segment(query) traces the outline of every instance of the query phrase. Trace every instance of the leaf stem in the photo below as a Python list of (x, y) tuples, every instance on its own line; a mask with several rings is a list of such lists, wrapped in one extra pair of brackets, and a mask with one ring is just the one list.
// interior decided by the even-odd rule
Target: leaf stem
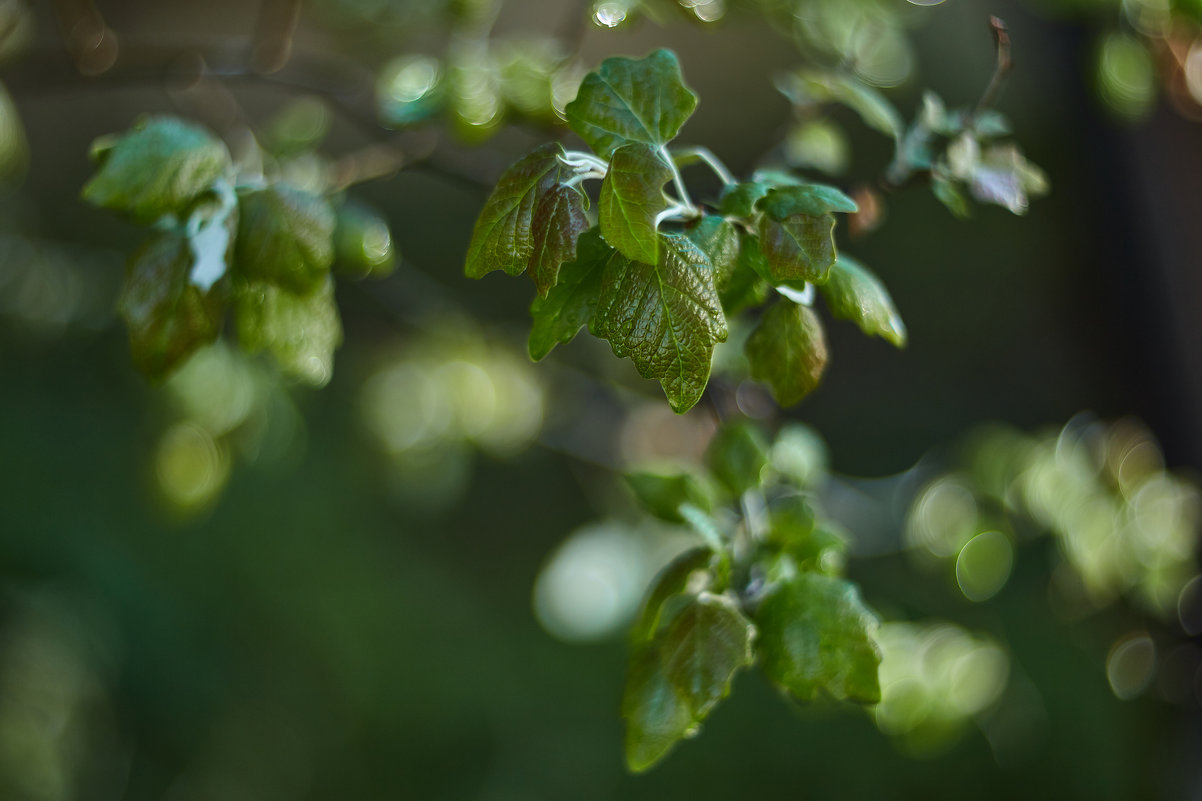
[(673, 183), (677, 191), (681, 205), (689, 217), (695, 217), (699, 214), (690, 197), (679, 169), (665, 146), (660, 146), (659, 151), (662, 160), (671, 171)]
[(722, 161), (708, 148), (699, 146), (678, 150), (677, 154), (683, 156), (694, 156), (703, 162), (727, 185), (737, 183), (735, 177)]

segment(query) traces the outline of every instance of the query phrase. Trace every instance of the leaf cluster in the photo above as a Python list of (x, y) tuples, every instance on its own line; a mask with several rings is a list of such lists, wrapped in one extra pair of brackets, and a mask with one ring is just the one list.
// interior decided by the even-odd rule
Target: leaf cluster
[(625, 478), (640, 505), (649, 515), (692, 527), (704, 543), (677, 556), (653, 581), (630, 635), (631, 653), (621, 711), (626, 721), (626, 757), (631, 770), (643, 771), (662, 759), (679, 740), (693, 735), (718, 702), (728, 695), (736, 672), (757, 665), (784, 694), (801, 702), (823, 697), (873, 704), (881, 699), (877, 672), (881, 653), (874, 636), (878, 621), (861, 600), (857, 588), (841, 577), (846, 543), (835, 525), (821, 516), (811, 492), (816, 471), (790, 469), (815, 460), (804, 428), (790, 425), (770, 444), (757, 425), (742, 419), (722, 426), (708, 448), (704, 473), (634, 471)]

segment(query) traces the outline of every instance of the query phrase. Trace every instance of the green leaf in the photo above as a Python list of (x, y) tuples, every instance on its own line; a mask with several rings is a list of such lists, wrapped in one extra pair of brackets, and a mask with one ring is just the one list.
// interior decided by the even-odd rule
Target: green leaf
[(528, 353), (533, 360), (542, 360), (557, 344), (570, 342), (579, 330), (592, 319), (597, 305), (603, 269), (611, 258), (625, 259), (602, 240), (598, 230), (594, 228), (580, 235), (577, 241), (577, 254), (575, 260), (561, 265), (556, 285), (551, 288), (545, 298), (536, 297), (531, 306), (532, 326), (528, 341)]
[(774, 284), (805, 282), (820, 284), (826, 281), (835, 261), (836, 251), (833, 234), (835, 219), (832, 214), (815, 215), (799, 214), (778, 222), (767, 215), (760, 218), (758, 225), (761, 251), (769, 272), (769, 280)]
[(251, 282), (241, 288), (236, 299), (236, 321), (239, 340), (243, 348), (250, 352), (267, 350), (285, 372), (311, 385), (321, 387), (332, 377), (334, 349), (341, 343), (342, 332), (338, 311), (335, 301), (333, 280), (328, 278), (318, 289), (306, 295), (296, 295), (269, 282)]
[(954, 216), (963, 219), (971, 216), (971, 208), (968, 200), (954, 181), (936, 174), (932, 174), (931, 188), (935, 196)]
[(837, 102), (855, 111), (869, 127), (896, 139), (900, 135), (904, 126), (899, 112), (880, 92), (848, 74), (811, 71), (802, 71), (786, 77), (777, 86), (794, 102), (803, 105), (816, 102)]
[(731, 681), (738, 669), (752, 665), (755, 628), (742, 614), (730, 598), (706, 593), (689, 599), (659, 631), (651, 642), (636, 648), (632, 657), (622, 704), (622, 713), (627, 722), (626, 751), (628, 765), (633, 772), (646, 770), (665, 755), (678, 740), (690, 735), (720, 700), (729, 694)]
[(748, 339), (745, 348), (752, 377), (768, 384), (774, 397), (781, 406), (792, 406), (801, 400), (819, 384), (828, 359), (825, 337), (819, 318), (810, 308), (782, 299), (768, 309)]
[(770, 184), (763, 182), (753, 181), (727, 185), (723, 190), (720, 200), (720, 209), (724, 215), (748, 218), (754, 215), (756, 203), (772, 188)]
[(334, 240), (336, 259), (336, 268), (340, 274), (355, 278), (384, 277), (394, 270), (398, 257), (391, 232), (386, 221), (378, 212), (357, 201), (348, 201), (338, 210)]
[(865, 607), (855, 586), (844, 580), (806, 571), (780, 584), (762, 601), (755, 618), (759, 633), (758, 648), (765, 674), (782, 688), (801, 700), (811, 700), (822, 690), (835, 698), (871, 703), (881, 700), (878, 673), (880, 650), (873, 637), (878, 624), (876, 617)]
[(175, 232), (158, 233), (142, 245), (130, 258), (117, 306), (118, 312), (127, 324), (133, 361), (142, 372), (154, 379), (163, 377), (178, 366), (197, 349), (216, 340), (220, 331), (224, 307), (219, 289), (204, 291), (190, 282), (190, 275), (195, 261), (188, 239)]
[(662, 233), (659, 262), (654, 266), (617, 256), (609, 259), (603, 271), (599, 299), (590, 329), (594, 335), (608, 340), (616, 356), (629, 356), (643, 377), (659, 380), (674, 411), (684, 413), (699, 400), (708, 380), (714, 344), (725, 340), (729, 332), (714, 284), (714, 272), (707, 255), (680, 233)]
[(597, 153), (608, 158), (618, 147), (633, 142), (641, 142), (658, 147), (672, 140), (696, 107), (698, 97), (684, 85), (677, 57), (670, 51), (661, 49), (640, 60), (619, 57), (607, 58), (597, 72), (589, 73), (582, 82), (576, 97), (565, 109), (568, 126)]
[(842, 568), (846, 549), (846, 541), (831, 525), (817, 525), (814, 512), (803, 496), (793, 495), (776, 499), (770, 509), (767, 540), (788, 553), (802, 570), (811, 570), (829, 574)]
[(465, 274), (472, 278), (479, 278), (495, 270), (503, 270), (510, 275), (520, 275), (528, 268), (534, 249), (532, 231), (534, 214), (545, 194), (560, 181), (562, 170), (559, 158), (564, 152), (559, 143), (548, 143), (537, 148), (510, 167), (502, 174), (475, 223), (467, 252)]
[[(658, 628), (664, 605), (668, 598), (684, 592), (700, 571), (708, 572), (714, 552), (709, 547), (696, 547), (683, 552), (676, 557), (658, 573), (642, 605), (640, 614), (630, 633), (632, 646), (652, 639)], [(713, 576), (702, 576), (703, 582), (707, 587)]]
[(100, 161), (99, 171), (84, 185), (82, 197), (92, 204), (129, 214), (139, 221), (150, 222), (168, 212), (181, 212), (216, 180), (230, 169), (231, 163), (228, 151), (222, 142), (202, 127), (173, 117), (155, 116), (140, 119), (129, 132), (95, 149)]
[(739, 229), (732, 223), (717, 215), (706, 215), (685, 230), (686, 236), (708, 256), (714, 269), (716, 287), (720, 295), (730, 282), (739, 266), (740, 246), (740, 238)]
[(865, 334), (881, 336), (898, 347), (905, 347), (907, 334), (905, 326), (900, 317), (886, 288), (874, 274), (854, 260), (844, 255), (839, 255), (827, 283), (819, 286), (834, 317), (854, 321)]
[(758, 237), (740, 232), (740, 246), (739, 255), (735, 269), (720, 288), (720, 296), (723, 307), (728, 315), (734, 315), (746, 308), (764, 303), (768, 296), (771, 287), (765, 278), (770, 272), (760, 247)]
[(280, 183), (248, 193), (239, 198), (241, 211), (235, 249), (235, 265), (245, 277), (273, 283), (298, 294), (313, 292), (324, 283), (334, 259), (333, 236), (336, 225), (336, 217), (328, 201), (316, 194)]
[(716, 432), (707, 449), (705, 457), (706, 463), (716, 479), (737, 497), (750, 489), (760, 486), (762, 471), (769, 459), (769, 445), (759, 426), (749, 420), (736, 420), (725, 424)]
[(531, 235), (534, 247), (531, 255), (529, 269), (540, 296), (545, 297), (558, 280), (561, 265), (576, 258), (578, 236), (590, 227), (585, 214), (584, 197), (577, 188), (560, 184), (551, 188), (540, 201), (533, 216)]
[(795, 215), (804, 215), (819, 216), (831, 212), (854, 213), (858, 211), (858, 206), (853, 200), (837, 188), (821, 184), (800, 184), (802, 185), (774, 188), (756, 203), (756, 208), (777, 221), (783, 221)]
[(621, 253), (632, 260), (653, 264), (658, 260), (657, 216), (670, 205), (663, 192), (663, 186), (672, 176), (672, 171), (659, 156), (655, 148), (642, 143), (632, 143), (618, 148), (613, 154), (599, 193), (599, 222), (602, 236)]
[(687, 473), (664, 474), (647, 471), (635, 471), (624, 476), (626, 482), (644, 509), (660, 519), (676, 523), (686, 522), (680, 511), (681, 504), (690, 503), (707, 512), (712, 509), (712, 500), (704, 484), (694, 475)]

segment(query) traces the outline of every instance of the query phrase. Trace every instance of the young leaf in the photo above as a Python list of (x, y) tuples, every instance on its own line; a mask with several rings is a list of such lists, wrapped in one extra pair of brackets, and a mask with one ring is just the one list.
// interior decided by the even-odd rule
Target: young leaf
[(661, 237), (659, 261), (654, 266), (629, 260), (619, 254), (609, 259), (604, 267), (596, 312), (590, 324), (590, 332), (609, 341), (616, 356), (631, 358), (642, 376), (659, 380), (673, 410), (683, 414), (699, 400), (708, 380), (714, 345), (727, 338), (728, 328), (714, 285), (713, 268), (705, 254), (682, 234), (664, 233)]
[(173, 117), (153, 116), (140, 119), (129, 132), (94, 149), (100, 164), (99, 171), (84, 185), (82, 197), (92, 204), (126, 213), (143, 222), (152, 221), (166, 213), (182, 211), (230, 167), (230, 156), (224, 144), (202, 127)]
[(531, 235), (533, 243), (529, 269), (540, 296), (545, 297), (557, 281), (562, 263), (575, 259), (577, 250), (577, 237), (589, 227), (585, 213), (584, 196), (577, 188), (558, 184), (550, 189), (540, 201), (533, 216)]
[(772, 187), (764, 182), (752, 181), (732, 184), (725, 187), (720, 198), (720, 209), (724, 215), (748, 218), (754, 215), (756, 203), (767, 194)]
[(346, 201), (338, 211), (334, 239), (336, 258), (336, 269), (340, 275), (357, 278), (388, 276), (393, 271), (399, 257), (387, 222), (379, 213), (364, 204), (354, 201)]
[(527, 269), (534, 250), (532, 231), (534, 215), (544, 195), (560, 181), (561, 165), (557, 158), (565, 152), (558, 143), (548, 143), (537, 148), (514, 164), (503, 173), (485, 204), (474, 226), (466, 257), (465, 274), (472, 278), (479, 278), (495, 270), (503, 270), (510, 275), (519, 275)]
[(811, 572), (804, 572), (779, 585), (764, 599), (755, 615), (759, 636), (758, 646), (765, 674), (785, 690), (801, 700), (812, 700), (821, 690), (836, 698), (871, 703), (880, 701), (878, 671), (881, 655), (873, 635), (878, 624), (874, 615), (864, 605), (855, 586), (844, 580)]
[(761, 250), (770, 275), (770, 281), (776, 285), (803, 281), (820, 284), (825, 282), (835, 261), (836, 252), (833, 234), (835, 219), (830, 213), (819, 215), (798, 214), (779, 221), (765, 215), (760, 218), (758, 226)]
[(542, 360), (557, 344), (570, 342), (578, 331), (592, 319), (597, 305), (603, 269), (611, 258), (625, 259), (603, 241), (595, 227), (579, 236), (575, 260), (564, 264), (560, 267), (557, 283), (549, 291), (545, 298), (536, 297), (531, 306), (532, 326), (528, 341), (528, 353), (534, 361)]
[(333, 280), (328, 278), (318, 289), (306, 295), (297, 295), (268, 282), (251, 282), (240, 289), (236, 302), (236, 323), (239, 340), (243, 348), (251, 352), (267, 350), (285, 372), (311, 385), (320, 387), (326, 384), (332, 375), (334, 349), (341, 343), (342, 331), (334, 295)]
[(783, 406), (792, 406), (801, 400), (818, 385), (827, 362), (827, 349), (824, 332), (818, 317), (810, 308), (782, 299), (768, 309), (746, 342), (745, 351), (748, 358), (752, 377), (768, 384), (777, 402)]
[(140, 370), (152, 379), (158, 379), (170, 372), (201, 346), (216, 341), (221, 328), (223, 305), (219, 290), (204, 291), (189, 281), (194, 259), (188, 241), (178, 234), (165, 232), (154, 235), (134, 253), (128, 262), (125, 281), (118, 300), (117, 311), (127, 324), (133, 361)]
[(632, 260), (650, 264), (656, 263), (658, 258), (657, 216), (670, 206), (663, 192), (663, 187), (673, 174), (654, 148), (642, 143), (632, 143), (618, 148), (613, 154), (599, 194), (599, 223), (602, 236), (621, 253)]
[(855, 201), (836, 188), (831, 186), (820, 184), (800, 184), (802, 185), (774, 188), (756, 202), (755, 207), (777, 221), (782, 221), (799, 214), (817, 216), (833, 212), (854, 213), (859, 210)]
[(740, 237), (738, 228), (732, 223), (717, 215), (706, 215), (685, 230), (686, 236), (708, 256), (714, 269), (716, 287), (720, 295), (730, 282), (737, 268), (740, 254)]
[(819, 287), (825, 298), (833, 316), (840, 319), (848, 319), (856, 323), (865, 334), (881, 336), (898, 347), (904, 347), (906, 340), (906, 329), (886, 288), (874, 274), (854, 260), (841, 254), (837, 259), (828, 282)]
[(719, 288), (722, 305), (728, 315), (733, 315), (746, 308), (764, 303), (770, 290), (770, 286), (765, 277), (771, 274), (761, 250), (758, 236), (740, 233), (740, 249), (735, 269)]
[[(661, 570), (652, 583), (651, 588), (643, 602), (639, 618), (630, 631), (631, 643), (636, 645), (651, 640), (657, 630), (664, 605), (668, 598), (684, 592), (699, 571), (707, 571), (714, 553), (709, 547), (696, 547), (688, 550), (680, 554)], [(707, 576), (703, 578), (707, 584), (711, 577)]]
[(631, 142), (641, 142), (658, 147), (672, 140), (696, 107), (698, 97), (684, 85), (677, 57), (670, 51), (660, 49), (639, 60), (620, 57), (607, 58), (597, 72), (588, 73), (581, 84), (576, 97), (565, 109), (568, 126), (597, 153), (607, 158), (618, 148)]
[(808, 105), (826, 102), (837, 102), (854, 110), (869, 127), (895, 138), (900, 137), (903, 127), (901, 116), (892, 104), (876, 90), (848, 74), (823, 72), (808, 70), (782, 76), (776, 81), (777, 88), (794, 103), (800, 105)]
[(644, 509), (660, 519), (675, 523), (686, 522), (680, 511), (681, 504), (690, 503), (707, 512), (712, 508), (712, 501), (705, 487), (697, 477), (688, 473), (664, 474), (646, 471), (635, 471), (624, 476), (626, 482)]
[(749, 420), (739, 420), (722, 425), (708, 446), (705, 456), (706, 464), (715, 477), (737, 497), (746, 491), (760, 485), (761, 473), (769, 459), (769, 445), (759, 427)]
[(333, 236), (337, 219), (328, 201), (316, 194), (280, 183), (241, 196), (238, 233), (235, 244), (235, 265), (245, 277), (270, 282), (298, 294), (309, 294), (324, 283), (334, 259)]
[(688, 735), (729, 692), (731, 680), (739, 669), (753, 664), (755, 629), (731, 600), (723, 596), (705, 593), (691, 598), (682, 598), (683, 605), (657, 633), (652, 641), (636, 648), (633, 653), (622, 705), (622, 713), (627, 722), (626, 744), (627, 762), (632, 771), (644, 771), (663, 757), (679, 739)]

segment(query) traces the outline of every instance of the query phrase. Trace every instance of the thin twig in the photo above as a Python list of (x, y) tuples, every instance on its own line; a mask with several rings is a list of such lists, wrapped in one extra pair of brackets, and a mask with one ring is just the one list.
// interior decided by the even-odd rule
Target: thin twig
[(973, 111), (973, 118), (983, 110), (992, 106), (996, 100), (1005, 80), (1012, 68), (1011, 45), (1007, 26), (1003, 20), (995, 16), (991, 16), (989, 23), (994, 38), (996, 51), (996, 64), (994, 72), (990, 81)]

